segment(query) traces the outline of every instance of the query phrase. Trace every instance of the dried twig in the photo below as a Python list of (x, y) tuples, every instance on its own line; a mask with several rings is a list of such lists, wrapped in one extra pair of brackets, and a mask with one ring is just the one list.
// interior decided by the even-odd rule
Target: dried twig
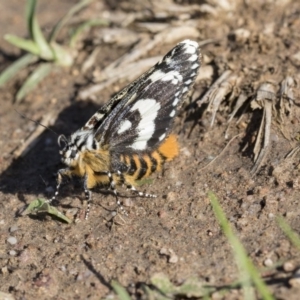
[(242, 133), (238, 134), (231, 138), (221, 152), (212, 160), (206, 165), (204, 167), (200, 168), (200, 171), (206, 168), (212, 164), (217, 159), (222, 155), (234, 139), (235, 139), (239, 136), (242, 135), (240, 134)]

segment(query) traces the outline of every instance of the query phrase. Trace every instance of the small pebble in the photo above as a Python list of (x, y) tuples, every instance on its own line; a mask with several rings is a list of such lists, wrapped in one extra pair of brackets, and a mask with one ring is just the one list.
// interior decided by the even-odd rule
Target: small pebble
[(14, 250), (10, 250), (9, 253), (10, 256), (16, 256), (17, 254), (18, 253)]
[(177, 263), (179, 259), (177, 255), (176, 255), (172, 249), (169, 249), (171, 255), (170, 256), (168, 261), (170, 262), (168, 263), (173, 263), (173, 264)]
[(166, 211), (162, 210), (158, 212), (158, 216), (161, 218), (166, 218), (168, 215)]
[(292, 277), (289, 281), (289, 284), (293, 287), (299, 287), (300, 285), (300, 269), (299, 269), (294, 273), (293, 278)]
[(207, 234), (208, 236), (212, 236), (213, 235), (212, 231), (208, 230), (207, 229)]
[(174, 263), (174, 264), (178, 262), (178, 256), (174, 255), (170, 257), (169, 262), (170, 263)]
[(73, 77), (74, 76), (78, 76), (80, 73), (78, 69), (73, 69), (72, 72)]
[(10, 232), (14, 232), (18, 230), (18, 226), (16, 225), (12, 225), (14, 226), (11, 226), (9, 230)]
[(129, 207), (133, 206), (133, 202), (130, 198), (126, 198), (125, 200), (124, 198), (123, 204), (124, 206)]
[(190, 157), (191, 155), (190, 151), (185, 147), (181, 149), (181, 151), (185, 156)]
[(263, 261), (265, 262), (263, 262), (266, 267), (271, 267), (273, 265), (273, 261), (269, 258), (268, 258)]
[(167, 195), (167, 201), (175, 201), (176, 199), (176, 193), (174, 192), (169, 192)]
[(12, 245), (18, 244), (17, 243), (17, 239), (15, 237), (11, 236), (7, 239), (7, 241), (8, 243)]
[(67, 270), (66, 266), (64, 265), (63, 265), (59, 268), (62, 272), (66, 272)]
[(286, 272), (290, 272), (294, 271), (295, 267), (293, 263), (291, 262), (285, 262), (283, 265), (283, 270)]
[(168, 253), (167, 249), (163, 247), (162, 249), (161, 247), (160, 254), (165, 255), (169, 254)]

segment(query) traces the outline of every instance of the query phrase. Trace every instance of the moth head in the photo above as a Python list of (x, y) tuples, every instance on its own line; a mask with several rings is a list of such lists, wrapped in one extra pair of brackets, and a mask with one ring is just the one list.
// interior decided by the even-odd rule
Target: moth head
[(64, 135), (60, 135), (58, 138), (58, 145), (61, 147), (63, 147), (61, 151), (60, 149), (61, 160), (63, 163), (69, 166), (74, 166), (78, 163), (77, 162), (79, 156), (79, 152), (77, 146), (77, 145), (72, 142), (72, 139), (67, 139)]

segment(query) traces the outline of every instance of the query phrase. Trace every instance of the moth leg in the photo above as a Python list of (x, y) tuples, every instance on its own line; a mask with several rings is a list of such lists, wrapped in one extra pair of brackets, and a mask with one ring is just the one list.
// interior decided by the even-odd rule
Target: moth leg
[(142, 192), (137, 190), (134, 186), (130, 184), (126, 184), (127, 189), (130, 190), (135, 193), (139, 195), (138, 196), (142, 197), (151, 198), (155, 198), (158, 196), (154, 194), (150, 194), (144, 193)]
[[(128, 214), (127, 212), (122, 205), (118, 197), (118, 194), (116, 188), (115, 189), (116, 184), (113, 178), (113, 174), (111, 172), (108, 172), (106, 173), (109, 179), (110, 185), (110, 187), (114, 194), (115, 195), (117, 204), (124, 215), (128, 216)], [(122, 180), (122, 173), (119, 171), (118, 170), (115, 174), (120, 177), (121, 182)]]
[(87, 220), (89, 215), (90, 211), (92, 196), (92, 192), (89, 190), (87, 182), (88, 181), (88, 177), (86, 174), (84, 181), (84, 190), (85, 196), (87, 203), (87, 209), (85, 215), (85, 220)]
[(126, 186), (127, 190), (130, 190), (135, 193), (139, 195), (137, 196), (143, 197), (150, 198), (154, 198), (158, 197), (154, 194), (150, 194), (144, 193), (140, 191), (137, 190), (132, 184), (128, 183), (126, 179), (122, 173), (118, 170), (115, 174), (117, 174), (117, 177), (118, 175), (120, 179), (119, 184), (123, 185), (121, 186)]
[(70, 169), (68, 168), (64, 168), (66, 169), (60, 169), (57, 173), (57, 184), (55, 193), (53, 197), (52, 198), (45, 201), (46, 202), (50, 204), (54, 201), (55, 201), (57, 196), (58, 196), (60, 187), (62, 182), (63, 176), (71, 176), (72, 173)]

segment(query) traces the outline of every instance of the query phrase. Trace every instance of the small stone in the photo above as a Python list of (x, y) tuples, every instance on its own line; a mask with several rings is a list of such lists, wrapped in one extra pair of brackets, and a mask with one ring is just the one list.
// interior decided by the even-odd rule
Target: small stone
[(236, 42), (241, 43), (245, 43), (249, 38), (251, 34), (250, 31), (244, 28), (238, 28), (240, 29), (236, 29), (233, 33), (234, 39), (235, 37)]
[(268, 258), (263, 261), (265, 262), (263, 262), (266, 267), (271, 267), (273, 265), (273, 261), (269, 258)]
[(175, 201), (176, 199), (176, 193), (174, 192), (169, 192), (167, 195), (167, 200), (170, 201)]
[(17, 254), (18, 253), (14, 250), (10, 250), (9, 253), (10, 256), (16, 256)]
[(78, 69), (73, 69), (72, 72), (73, 77), (74, 76), (78, 76), (80, 73)]
[(297, 269), (292, 278), (289, 280), (289, 284), (293, 287), (299, 287), (300, 285), (300, 269)]
[(190, 157), (191, 155), (190, 151), (185, 147), (181, 149), (181, 151), (183, 154), (184, 155), (187, 157)]
[(160, 254), (165, 255), (169, 254), (168, 253), (167, 249), (163, 247), (162, 249), (161, 247)]
[(162, 210), (158, 212), (158, 216), (161, 218), (166, 218), (168, 215), (166, 211), (164, 210)]
[(286, 272), (290, 272), (294, 271), (295, 267), (293, 263), (291, 262), (285, 262), (283, 265), (283, 270)]
[(8, 243), (12, 245), (18, 244), (17, 243), (17, 239), (15, 237), (11, 236), (7, 239), (7, 241)]
[(0, 294), (1, 299), (8, 300), (15, 300), (15, 299), (12, 294), (6, 293), (1, 291)]
[(211, 299), (214, 300), (220, 300), (224, 298), (222, 294), (219, 292), (214, 292), (213, 294), (212, 292)]
[(291, 57), (292, 61), (298, 66), (300, 66), (300, 51), (298, 52)]
[(211, 230), (207, 230), (207, 235), (209, 236), (213, 236), (213, 234)]
[(59, 268), (62, 272), (66, 272), (67, 270), (66, 266), (64, 265), (63, 265)]
[(179, 259), (178, 257), (172, 249), (169, 249), (170, 255), (168, 262), (171, 263), (175, 264), (176, 263), (177, 263)]
[(16, 225), (12, 225), (14, 226), (11, 226), (9, 230), (10, 232), (14, 232), (18, 230), (18, 226)]
[(128, 207), (132, 207), (134, 205), (132, 200), (130, 198), (126, 198), (125, 200), (124, 198), (123, 205), (123, 206)]

